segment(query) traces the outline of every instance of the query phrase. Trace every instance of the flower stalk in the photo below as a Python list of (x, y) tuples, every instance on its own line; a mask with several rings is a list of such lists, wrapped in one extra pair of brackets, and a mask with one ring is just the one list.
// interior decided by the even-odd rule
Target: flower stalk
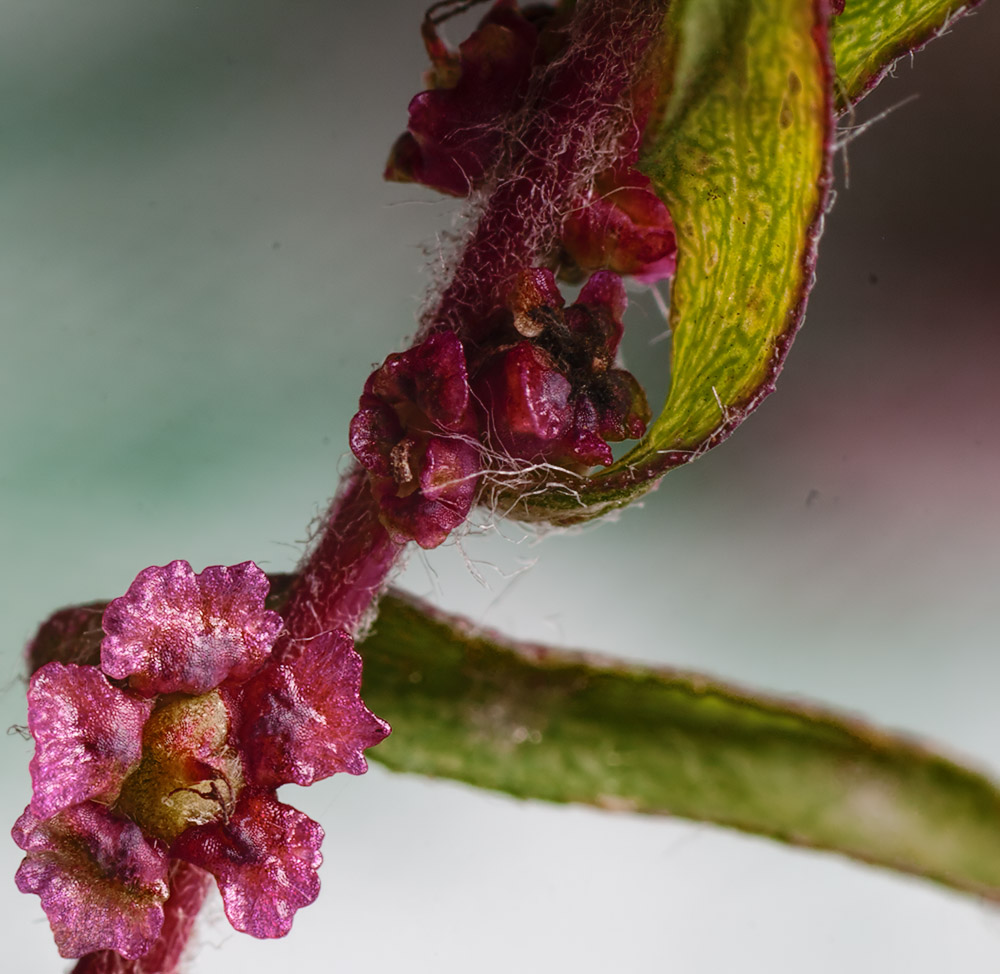
[(318, 538), (301, 566), (300, 573), (283, 610), (290, 643), (279, 646), (278, 651), (295, 640), (309, 637), (328, 629), (340, 629), (355, 634), (368, 616), (406, 546), (393, 540), (383, 524), (365, 471), (354, 465), (344, 478), (328, 513)]

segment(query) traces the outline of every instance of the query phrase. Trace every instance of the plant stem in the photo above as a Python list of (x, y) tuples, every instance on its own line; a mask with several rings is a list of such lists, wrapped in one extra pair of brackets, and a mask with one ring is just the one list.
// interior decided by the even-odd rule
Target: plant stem
[(291, 640), (305, 639), (327, 630), (340, 629), (355, 633), (371, 609), (376, 598), (384, 590), (389, 574), (406, 547), (391, 540), (378, 518), (378, 511), (370, 490), (366, 471), (355, 465), (344, 479), (325, 520), (325, 526), (315, 545), (300, 567), (300, 572), (282, 612)]
[(630, 92), (643, 75), (646, 54), (665, 14), (664, 0), (595, 0), (579, 9), (572, 21), (569, 48), (543, 72), (507, 140), (508, 147), (491, 177), (492, 191), (477, 225), (459, 258), (452, 281), (424, 323), (426, 329), (445, 325), (473, 342), (513, 276), (552, 250), (566, 213), (576, 206), (596, 174), (618, 159), (629, 145), (637, 146), (639, 134)]
[[(509, 142), (518, 149), (508, 152), (499, 166), (492, 195), (456, 268), (454, 278), (424, 329), (444, 325), (475, 342), (476, 326), (495, 306), (506, 283), (519, 270), (534, 263), (540, 253), (550, 249), (564, 215), (579, 195), (580, 187), (608, 162), (636, 127), (629, 92), (639, 76), (643, 56), (663, 17), (663, 0), (594, 0), (581, 7), (573, 22), (569, 50), (545, 71)], [(355, 634), (363, 626), (405, 547), (393, 541), (381, 524), (365, 471), (355, 465), (344, 479), (328, 513), (321, 534), (304, 561), (283, 609), (287, 634), (274, 653), (294, 654), (297, 643), (330, 629), (342, 629)], [(163, 930), (152, 951), (132, 962), (111, 951), (94, 952), (78, 961), (73, 974), (175, 974), (207, 887), (204, 872), (179, 861), (174, 864)], [(37, 640), (31, 655), (39, 654), (45, 641)]]

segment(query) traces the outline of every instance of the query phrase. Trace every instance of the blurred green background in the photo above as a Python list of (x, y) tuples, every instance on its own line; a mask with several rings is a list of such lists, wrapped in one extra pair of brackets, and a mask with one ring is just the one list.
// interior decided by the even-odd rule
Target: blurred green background
[[(383, 185), (380, 170), (425, 66), (416, 0), (347, 5), (314, 1), (0, 0), (0, 512), (4, 727), (25, 722), (19, 653), (38, 622), (58, 605), (121, 594), (139, 569), (183, 557), (200, 567), (252, 558), (270, 571), (293, 567), (346, 462), (346, 428), (370, 365), (404, 344), (455, 205), (414, 187)], [(810, 313), (775, 395), (731, 441), (690, 468), (675, 471), (643, 506), (613, 522), (536, 541), (511, 525), (488, 526), (429, 555), (415, 552), (399, 584), (510, 634), (707, 671), (754, 687), (817, 699), (916, 732), (1000, 773), (997, 612), (1000, 569), (999, 196), (1000, 8), (995, 1), (960, 23), (860, 106), (858, 122), (919, 93), (856, 140), (838, 161), (838, 199), (827, 225)], [(693, 824), (523, 803), (449, 783), (395, 776), (375, 766), (368, 776), (282, 792), (326, 827), (324, 891), (283, 942), (259, 943), (231, 931), (216, 904), (201, 927), (193, 972), (326, 969), (340, 971), (676, 970), (684, 973), (999, 970), (1000, 913), (917, 881)], [(19, 895), (10, 880), (2, 889), (10, 971), (62, 970), (36, 897)], [(669, 350), (652, 300), (635, 294), (624, 354), (657, 401), (664, 395)], [(30, 743), (11, 732), (2, 751), (2, 818), (12, 823), (28, 799)], [(11, 877), (21, 854), (5, 842), (0, 872)]]

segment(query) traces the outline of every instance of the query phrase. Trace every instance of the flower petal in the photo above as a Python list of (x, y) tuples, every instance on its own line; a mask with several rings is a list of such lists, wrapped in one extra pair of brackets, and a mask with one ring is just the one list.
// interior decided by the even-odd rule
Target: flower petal
[(573, 390), (570, 381), (558, 371), (558, 366), (546, 351), (530, 341), (523, 341), (495, 355), (477, 378), (477, 390), (489, 415), (497, 419), (491, 432), (496, 441), (516, 456), (527, 457), (544, 453), (545, 445), (562, 436), (572, 419), (570, 399)]
[(369, 472), (371, 488), (383, 524), (394, 541), (404, 543), (412, 539), (425, 548), (435, 547), (466, 519), (476, 497), (482, 464), (477, 434), (478, 419), (470, 391), (464, 349), (458, 336), (447, 330), (439, 331), (403, 353), (392, 354), (368, 379), (350, 428), (350, 445), (357, 459)]
[(613, 366), (624, 329), (622, 317), (628, 303), (620, 275), (599, 270), (590, 277), (573, 304), (564, 308), (550, 271), (537, 270), (520, 273), (503, 307), (491, 315), (492, 330), (485, 333), (470, 366), (472, 390), (485, 415), (485, 431), (494, 456), (502, 457), (516, 467), (517, 461), (554, 464), (581, 472), (597, 464), (610, 465), (614, 458), (608, 442), (641, 437), (651, 414), (643, 390), (631, 374)]
[(139, 957), (151, 948), (163, 924), (163, 904), (168, 894), (168, 859), (162, 848), (147, 841), (136, 824), (115, 817), (95, 803), (85, 802), (43, 821), (28, 806), (11, 831), (16, 844), (28, 853), (14, 877), (19, 891), (38, 894), (51, 926), (59, 953), (65, 957), (79, 957), (96, 950), (112, 949), (129, 958)]
[(464, 350), (460, 339), (451, 331), (439, 331), (404, 352), (391, 354), (367, 381), (362, 401), (363, 406), (373, 401), (380, 401), (390, 407), (405, 405), (405, 413), (411, 413), (416, 406), (431, 426), (447, 431), (470, 431), (476, 425), (471, 421), (469, 384)]
[(389, 726), (369, 711), (359, 697), (362, 663), (347, 632), (326, 632), (311, 640), (295, 660), (268, 667), (246, 687), (241, 702), (246, 721), (242, 735), (250, 779), (262, 786), (273, 787), (287, 783), (307, 785), (341, 771), (359, 775), (368, 769), (363, 750), (378, 743), (389, 733)]
[(393, 476), (392, 446), (404, 438), (404, 431), (395, 413), (389, 406), (373, 397), (369, 397), (370, 401), (361, 407), (350, 423), (349, 434), (349, 444), (352, 451), (366, 469), (378, 476), (389, 477)]
[(52, 662), (39, 669), (31, 678), (28, 691), (28, 721), (30, 731), (35, 740), (35, 753), (29, 766), (33, 784), (32, 811), (43, 820), (64, 809), (95, 797), (109, 803), (117, 797), (124, 779), (141, 758), (143, 728), (152, 710), (152, 702), (138, 698), (112, 685), (96, 667)]
[(110, 603), (102, 617), (106, 635), (101, 650), (102, 669), (112, 677), (129, 680), (131, 687), (146, 695), (174, 692), (203, 693), (225, 681), (242, 682), (258, 670), (270, 652), (282, 624), (279, 615), (263, 608), (269, 585), (265, 574), (250, 561), (231, 567), (213, 566), (196, 575), (186, 561), (175, 561), (164, 567), (150, 567), (139, 573), (126, 594)]
[(315, 901), (320, 887), (317, 870), (323, 859), (319, 851), (323, 836), (322, 827), (297, 810), (278, 801), (270, 794), (244, 794), (228, 823), (195, 827), (182, 834), (170, 849), (173, 854), (207, 870), (215, 876), (221, 893), (226, 914), (235, 929), (260, 938), (282, 937), (290, 930), (295, 911)]
[(652, 190), (650, 180), (636, 170), (621, 165), (598, 176), (591, 196), (569, 214), (562, 226), (561, 241), (566, 253), (583, 272), (606, 268), (619, 274), (633, 275), (648, 284), (673, 275), (676, 263), (676, 237), (668, 209)]
[(460, 44), (457, 56), (446, 48), (436, 34), (433, 20), (425, 20), (424, 32), (436, 71), (432, 69), (432, 89), (419, 94), (410, 101), (408, 130), (394, 146), (384, 175), (386, 179), (418, 183), (461, 197), (479, 184), (494, 161), (501, 144), (504, 127), (523, 101), (536, 57), (539, 28), (548, 17), (538, 6), (522, 14), (514, 0), (499, 0), (468, 39)]
[(372, 494), (380, 507), (380, 518), (391, 539), (400, 545), (413, 540), (424, 549), (432, 549), (443, 543), (452, 531), (465, 521), (473, 505), (481, 471), (480, 452), (476, 447), (461, 441), (436, 438), (428, 441), (425, 456), (430, 456), (433, 462), (420, 472), (420, 486), (429, 481), (435, 486), (435, 498), (429, 498), (420, 490), (401, 496), (393, 480), (371, 477)]

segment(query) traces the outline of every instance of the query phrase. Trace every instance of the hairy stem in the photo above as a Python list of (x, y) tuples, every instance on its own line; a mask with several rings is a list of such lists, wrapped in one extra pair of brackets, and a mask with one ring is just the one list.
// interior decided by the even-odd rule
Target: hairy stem
[[(664, 16), (665, 0), (594, 0), (582, 7), (572, 23), (570, 43), (565, 54), (541, 74), (492, 182), (492, 194), (437, 309), (424, 327), (446, 326), (475, 341), (475, 322), (485, 320), (510, 278), (549, 248), (581, 187), (618, 155), (625, 140), (637, 138), (630, 90), (639, 78), (643, 57)], [(355, 633), (362, 628), (405, 546), (394, 542), (380, 522), (366, 472), (355, 465), (345, 477), (327, 515), (324, 528), (302, 565), (282, 609), (288, 634), (274, 652), (294, 653), (297, 642), (334, 628)], [(179, 862), (174, 869), (163, 931), (151, 953), (131, 962), (112, 951), (97, 952), (80, 959), (74, 974), (175, 974), (206, 890), (204, 873)], [(62, 620), (62, 612), (48, 622), (29, 649), (29, 664), (34, 668), (64, 653), (82, 656), (84, 643), (67, 643), (64, 636), (82, 620), (92, 631), (95, 620), (87, 615)], [(83, 638), (96, 663), (94, 639)]]
[(645, 55), (662, 22), (667, 4), (661, 0), (594, 0), (579, 10), (572, 23), (570, 44), (565, 53), (532, 82), (532, 91), (488, 186), (489, 198), (440, 301), (424, 322), (426, 330), (444, 325), (475, 342), (479, 328), (501, 297), (504, 287), (518, 271), (533, 265), (541, 255), (549, 251), (567, 213), (596, 174), (620, 157), (623, 144), (638, 138), (630, 91), (642, 75)]
[(369, 488), (367, 472), (356, 466), (346, 476), (326, 517), (323, 532), (302, 565), (283, 612), (286, 626), (292, 640), (307, 638), (331, 629), (341, 629), (354, 633), (363, 622), (378, 595), (383, 591), (389, 574), (405, 548), (392, 540), (379, 520), (377, 508)]

